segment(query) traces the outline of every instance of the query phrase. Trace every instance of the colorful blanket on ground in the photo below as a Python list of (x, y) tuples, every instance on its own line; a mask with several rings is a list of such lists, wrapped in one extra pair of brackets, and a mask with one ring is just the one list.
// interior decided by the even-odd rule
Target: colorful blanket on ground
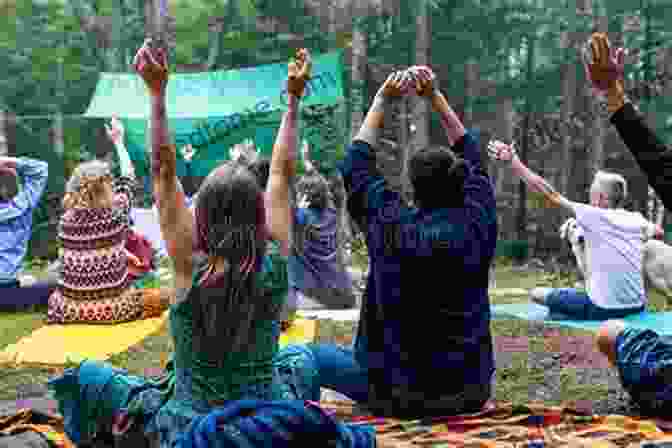
[(476, 414), (410, 421), (374, 418), (349, 402), (330, 402), (324, 401), (320, 404), (342, 421), (374, 425), (378, 433), (393, 442), (398, 442), (400, 447), (420, 446), (442, 448), (572, 448), (576, 447), (607, 448), (672, 448), (672, 421), (651, 420), (615, 415), (604, 416), (586, 415), (574, 406), (552, 407), (536, 404), (515, 405), (510, 403), (489, 403), (482, 412)]
[[(400, 448), (421, 447), (448, 448), (654, 448), (672, 448), (672, 421), (645, 419), (615, 415), (603, 416), (587, 415), (574, 406), (552, 407), (534, 403), (519, 405), (490, 402), (481, 413), (424, 420), (404, 421), (392, 419), (374, 418), (351, 402), (337, 401), (322, 401), (319, 405), (344, 423), (374, 425), (378, 433)], [(27, 409), (22, 409), (12, 415), (0, 418), (0, 438), (26, 431), (36, 431), (48, 439), (52, 448), (76, 448), (63, 433), (63, 418), (55, 414), (45, 414)]]
[(52, 448), (76, 448), (74, 444), (68, 439), (64, 432), (63, 419), (61, 416), (44, 414), (40, 412), (35, 412), (30, 409), (21, 409), (17, 413), (8, 416), (0, 417), (0, 439), (28, 431), (36, 432), (42, 435), (49, 443)]

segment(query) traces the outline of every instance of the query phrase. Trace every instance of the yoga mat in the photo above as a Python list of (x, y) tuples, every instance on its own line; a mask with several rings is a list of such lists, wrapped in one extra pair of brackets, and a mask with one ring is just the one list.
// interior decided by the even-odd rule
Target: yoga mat
[(69, 361), (78, 362), (84, 359), (103, 361), (112, 355), (125, 351), (130, 347), (140, 342), (149, 335), (159, 330), (168, 317), (168, 310), (161, 317), (111, 325), (100, 324), (94, 325), (88, 324), (46, 325), (36, 330), (30, 335), (7, 347), (0, 354), (0, 363), (63, 365)]
[[(578, 321), (566, 319), (549, 319), (548, 312), (548, 308), (534, 303), (524, 303), (520, 304), (513, 304), (491, 305), (491, 313), (493, 318), (515, 317), (521, 319), (531, 321), (542, 321), (546, 324), (563, 326), (594, 331), (598, 330), (604, 321)], [(622, 319), (628, 326), (644, 329), (650, 329), (660, 334), (668, 335), (672, 333), (672, 312), (643, 312), (628, 316)]]
[(279, 344), (281, 348), (289, 344), (302, 344), (312, 342), (315, 340), (317, 324), (317, 321), (305, 319), (297, 318), (289, 328), (288, 330), (282, 333), (279, 338)]
[(338, 310), (298, 310), (296, 315), (309, 319), (332, 319), (338, 321), (359, 321), (360, 309), (354, 308), (356, 309)]
[(540, 403), (518, 404), (490, 401), (480, 413), (409, 421), (389, 418), (375, 418), (351, 402), (333, 402), (322, 400), (320, 405), (341, 421), (354, 425), (373, 425), (378, 436), (387, 440), (391, 446), (409, 447), (413, 446), (443, 448), (451, 447), (488, 448), (512, 448), (516, 447), (535, 448), (657, 448), (670, 447), (672, 443), (672, 433), (668, 432), (667, 422), (656, 419), (643, 419), (618, 415), (599, 416), (577, 410), (575, 406), (569, 403), (565, 406), (546, 406)]

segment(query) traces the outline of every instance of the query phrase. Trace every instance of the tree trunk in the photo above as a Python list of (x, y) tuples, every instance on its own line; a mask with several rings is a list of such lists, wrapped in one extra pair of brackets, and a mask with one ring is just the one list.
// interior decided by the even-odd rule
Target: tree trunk
[[(560, 168), (558, 171), (558, 181), (556, 185), (561, 193), (568, 197), (573, 197), (573, 193), (569, 191), (570, 183), (569, 181), (573, 165), (572, 143), (573, 137), (572, 133), (574, 127), (571, 121), (574, 108), (574, 98), (576, 94), (577, 81), (576, 76), (576, 66), (572, 59), (574, 58), (566, 57), (567, 62), (561, 66), (561, 96), (562, 100), (561, 113), (561, 122), (564, 128), (562, 135)], [(562, 33), (562, 46), (567, 56), (573, 55), (576, 51), (576, 37), (568, 31)]]
[[(352, 53), (351, 84), (351, 138), (354, 138), (363, 123), (367, 98), (366, 91), (367, 49), (368, 51), (366, 32), (358, 23), (353, 23)], [(350, 6), (352, 10), (352, 17), (362, 18), (369, 12), (368, 2), (364, 1), (353, 1)]]
[[(518, 241), (527, 241), (528, 237), (527, 226), (527, 187), (522, 181), (518, 181), (518, 186), (519, 200), (516, 219), (517, 237)], [(521, 150), (520, 155), (521, 162), (525, 165), (528, 165), (528, 160), (530, 131), (533, 111), (532, 106), (532, 99), (528, 93), (526, 101)], [(534, 75), (535, 61), (535, 39), (528, 35), (527, 44), (527, 79), (532, 80)]]
[(465, 85), (464, 92), (465, 90), (463, 112), (463, 121), (468, 128), (473, 119), (473, 100), (476, 96), (478, 81), (478, 62), (471, 57), (465, 64)]
[(0, 156), (7, 156), (9, 152), (8, 149), (8, 144), (9, 140), (8, 135), (8, 126), (7, 111), (0, 109)]
[(213, 23), (210, 23), (208, 28), (209, 34), (209, 49), (207, 65), (207, 70), (216, 70), (218, 61), (221, 51), (221, 34), (223, 30), (222, 24), (217, 21), (213, 21)]
[(62, 113), (59, 109), (54, 116), (53, 127), (53, 142), (55, 151), (59, 157), (62, 157), (64, 153), (64, 118)]
[[(418, 8), (420, 8), (416, 18), (416, 32), (415, 65), (430, 65), (431, 38), (430, 21), (426, 0), (418, 0)], [(416, 96), (412, 98), (413, 123), (415, 127), (411, 139), (412, 143), (410, 147), (417, 149), (424, 148), (430, 144), (429, 130), (431, 109), (431, 104), (427, 101)]]
[[(431, 104), (423, 98), (413, 96), (407, 102), (405, 110), (402, 114), (402, 127), (405, 133), (404, 140), (400, 140), (403, 152), (401, 182), (405, 196), (409, 199), (412, 193), (408, 172), (409, 162), (414, 153), (430, 144), (429, 131)], [(428, 7), (426, 0), (418, 0), (415, 26), (416, 30), (415, 65), (429, 65), (430, 39)], [(407, 128), (410, 132), (406, 133)]]

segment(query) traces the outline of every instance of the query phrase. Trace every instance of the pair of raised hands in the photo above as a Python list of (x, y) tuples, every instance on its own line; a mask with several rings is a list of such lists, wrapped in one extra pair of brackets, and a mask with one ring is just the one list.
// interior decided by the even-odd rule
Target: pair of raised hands
[[(143, 79), (149, 90), (152, 95), (157, 96), (164, 95), (168, 81), (169, 75), (167, 56), (165, 49), (153, 47), (151, 39), (147, 39), (135, 55), (133, 63), (134, 69)], [(300, 49), (296, 54), (295, 59), (288, 64), (287, 91), (291, 94), (299, 98), (303, 95), (307, 82), (311, 79), (312, 63), (312, 59), (308, 49)]]
[(435, 74), (428, 66), (414, 66), (402, 71), (396, 71), (390, 74), (378, 91), (377, 95), (389, 98), (400, 98), (409, 94), (414, 91), (418, 96), (425, 97), (432, 97), (437, 89), (437, 79)]

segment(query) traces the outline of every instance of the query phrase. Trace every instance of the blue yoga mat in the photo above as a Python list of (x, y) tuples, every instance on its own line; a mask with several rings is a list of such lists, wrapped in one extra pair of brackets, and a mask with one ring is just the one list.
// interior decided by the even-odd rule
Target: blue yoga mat
[[(491, 305), (491, 314), (494, 319), (509, 318), (513, 317), (530, 321), (544, 321), (544, 324), (563, 326), (587, 330), (595, 332), (598, 330), (604, 321), (579, 321), (568, 319), (549, 318), (548, 308), (534, 303), (523, 303), (519, 304), (513, 304)], [(629, 326), (644, 329), (651, 329), (659, 334), (672, 335), (672, 312), (644, 312), (631, 315), (621, 319)]]

